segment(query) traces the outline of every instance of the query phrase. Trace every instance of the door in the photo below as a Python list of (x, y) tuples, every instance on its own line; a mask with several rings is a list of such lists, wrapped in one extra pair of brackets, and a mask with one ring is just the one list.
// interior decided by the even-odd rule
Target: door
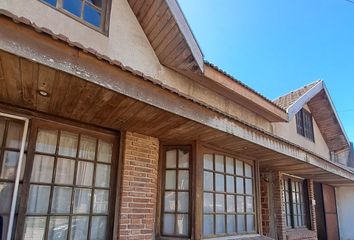
[(339, 238), (338, 220), (337, 215), (336, 199), (335, 194), (335, 188), (331, 186), (323, 184), (322, 185), (323, 195), (323, 199), (325, 215), (326, 227), (327, 239), (336, 240), (340, 239)]

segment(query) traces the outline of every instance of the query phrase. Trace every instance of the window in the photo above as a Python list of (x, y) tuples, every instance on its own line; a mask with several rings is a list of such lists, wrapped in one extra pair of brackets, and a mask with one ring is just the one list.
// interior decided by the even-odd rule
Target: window
[(98, 30), (103, 31), (105, 30), (105, 25), (107, 21), (106, 19), (108, 10), (108, 0), (39, 0), (46, 3), (53, 7), (65, 13), (67, 13), (74, 18), (82, 22), (86, 23), (90, 26)]
[(303, 109), (301, 109), (296, 115), (296, 121), (297, 129), (297, 133), (313, 141), (314, 141), (314, 134), (313, 125), (312, 116), (307, 110)]
[(162, 235), (167, 236), (190, 237), (190, 211), (191, 207), (190, 200), (190, 182), (191, 184), (190, 175), (190, 147), (181, 147), (175, 148), (166, 149), (164, 160), (164, 176), (162, 210)]
[(290, 178), (283, 178), (283, 191), (285, 204), (286, 222), (287, 227), (289, 228), (306, 227), (305, 218), (305, 213), (304, 190), (304, 182), (301, 180)]
[(253, 167), (249, 164), (224, 155), (214, 154), (204, 154), (203, 159), (204, 163), (203, 206), (203, 236), (228, 235), (242, 234), (251, 233), (255, 233), (255, 218), (254, 195)]

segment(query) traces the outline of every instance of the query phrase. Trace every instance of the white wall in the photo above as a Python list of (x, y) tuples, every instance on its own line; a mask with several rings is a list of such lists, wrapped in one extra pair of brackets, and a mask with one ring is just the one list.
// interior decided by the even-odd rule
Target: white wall
[(354, 187), (337, 187), (336, 190), (336, 198), (338, 215), (339, 225), (340, 239), (343, 240), (354, 240)]

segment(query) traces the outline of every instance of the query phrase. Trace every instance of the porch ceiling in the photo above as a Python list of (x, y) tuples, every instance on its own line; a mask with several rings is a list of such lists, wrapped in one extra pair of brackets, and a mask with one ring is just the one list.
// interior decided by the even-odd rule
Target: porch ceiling
[[(333, 171), (333, 164), (310, 155), (305, 157), (306, 161), (302, 161), (261, 146), (231, 134), (209, 127), (205, 124), (196, 122), (143, 102), (113, 91), (94, 83), (72, 75), (4, 51), (0, 51), (0, 96), (1, 108), (10, 112), (15, 110), (10, 105), (20, 107), (20, 113), (39, 116), (45, 113), (51, 115), (54, 121), (57, 116), (72, 120), (117, 130), (127, 130), (157, 137), (162, 141), (171, 142), (191, 142), (197, 140), (211, 145), (240, 156), (259, 161), (261, 170), (270, 171), (277, 170), (322, 182), (330, 184), (350, 184), (354, 176)], [(39, 91), (46, 91), (49, 96), (42, 96)]]

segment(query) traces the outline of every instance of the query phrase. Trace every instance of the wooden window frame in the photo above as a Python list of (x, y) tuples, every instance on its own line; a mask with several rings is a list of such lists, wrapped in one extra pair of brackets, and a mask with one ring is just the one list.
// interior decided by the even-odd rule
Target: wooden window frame
[(310, 112), (303, 108), (298, 112), (296, 114), (296, 123), (297, 133), (302, 136), (312, 141), (313, 142), (315, 142), (314, 131), (313, 122), (313, 118)]

